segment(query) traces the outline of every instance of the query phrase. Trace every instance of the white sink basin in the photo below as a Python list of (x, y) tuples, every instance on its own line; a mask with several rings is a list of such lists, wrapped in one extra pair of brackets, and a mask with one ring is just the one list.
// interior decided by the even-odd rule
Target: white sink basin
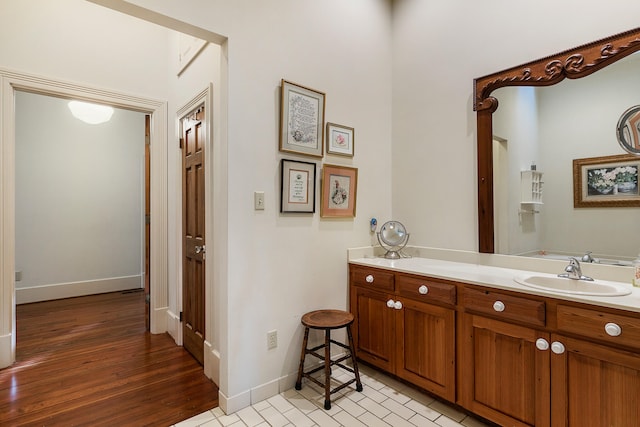
[(515, 277), (514, 280), (518, 283), (525, 286), (561, 294), (572, 294), (592, 296), (618, 296), (629, 295), (632, 291), (631, 287), (616, 283), (596, 280), (592, 281), (579, 280), (559, 277), (551, 275), (547, 275), (539, 274), (540, 275), (523, 276)]

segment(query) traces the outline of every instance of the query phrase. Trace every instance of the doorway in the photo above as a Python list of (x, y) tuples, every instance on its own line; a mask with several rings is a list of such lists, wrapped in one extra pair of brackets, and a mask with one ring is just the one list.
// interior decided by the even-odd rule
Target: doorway
[(495, 253), (509, 254), (509, 231), (508, 198), (509, 190), (508, 151), (508, 141), (495, 135), (493, 138), (493, 156), (494, 174), (493, 178), (494, 188), (494, 201)]
[[(15, 162), (16, 184), (15, 196), (16, 270), (16, 303), (20, 304), (142, 288), (145, 276), (144, 214), (145, 186), (145, 113), (23, 91), (15, 91)], [(34, 127), (34, 117), (39, 125)]]
[(15, 280), (14, 272), (16, 243), (15, 238), (15, 111), (13, 107), (15, 100), (15, 92), (20, 90), (66, 98), (80, 99), (92, 102), (120, 107), (149, 114), (151, 118), (150, 147), (150, 160), (152, 167), (150, 179), (151, 205), (150, 209), (153, 220), (150, 229), (151, 240), (150, 255), (151, 272), (150, 327), (152, 333), (161, 333), (167, 331), (168, 288), (167, 273), (163, 266), (167, 258), (167, 197), (166, 188), (167, 174), (167, 103), (91, 87), (37, 77), (26, 74), (0, 70), (0, 76), (3, 82), (1, 97), (2, 99), (1, 118), (3, 125), (3, 137), (0, 141), (1, 165), (3, 172), (0, 188), (0, 203), (2, 207), (0, 214), (0, 265), (12, 267), (3, 268), (0, 277), (0, 312), (4, 313), (3, 319), (0, 323), (0, 367), (10, 366), (15, 359), (16, 335), (15, 312)]

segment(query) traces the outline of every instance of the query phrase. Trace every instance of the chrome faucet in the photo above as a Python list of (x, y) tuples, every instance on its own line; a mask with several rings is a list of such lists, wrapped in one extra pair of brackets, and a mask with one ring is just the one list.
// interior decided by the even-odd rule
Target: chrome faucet
[(590, 251), (588, 252), (586, 252), (585, 255), (582, 256), (581, 261), (584, 262), (593, 263), (598, 261), (591, 256), (592, 252)]
[(593, 281), (594, 279), (590, 277), (582, 275), (581, 267), (579, 261), (573, 257), (569, 257), (569, 264), (564, 268), (565, 273), (559, 274), (558, 273), (558, 277), (562, 277), (571, 279), (576, 280), (580, 280)]

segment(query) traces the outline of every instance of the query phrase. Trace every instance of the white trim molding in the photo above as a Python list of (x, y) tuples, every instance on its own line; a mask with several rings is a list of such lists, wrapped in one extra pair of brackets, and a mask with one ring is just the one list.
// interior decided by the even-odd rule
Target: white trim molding
[(167, 207), (168, 176), (167, 155), (167, 102), (64, 81), (50, 79), (34, 75), (4, 69), (0, 69), (0, 168), (2, 172), (0, 176), (0, 277), (0, 368), (11, 365), (15, 360), (16, 337), (15, 332), (15, 247), (15, 120), (14, 99), (16, 90), (20, 90), (93, 102), (140, 111), (151, 115), (151, 251), (150, 255), (151, 273), (150, 328), (152, 333), (165, 333), (167, 326), (168, 292), (168, 279), (167, 266), (168, 262)]
[(63, 283), (59, 283), (19, 288), (15, 288), (16, 304), (21, 304), (59, 299), (102, 293), (135, 290), (143, 290), (143, 275), (133, 275), (135, 276), (116, 277), (92, 280)]

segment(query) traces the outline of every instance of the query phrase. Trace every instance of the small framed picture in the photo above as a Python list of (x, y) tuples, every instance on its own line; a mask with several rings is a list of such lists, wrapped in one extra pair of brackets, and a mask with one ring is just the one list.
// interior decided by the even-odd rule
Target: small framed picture
[(323, 158), (324, 125), (325, 94), (315, 90), (289, 82), (282, 78), (281, 85), (280, 139), (280, 151), (306, 155)]
[(281, 162), (281, 207), (280, 212), (285, 213), (315, 213), (315, 200), (316, 164), (314, 163), (282, 159)]
[(325, 164), (323, 169), (322, 178), (322, 188), (321, 192), (322, 196), (321, 207), (321, 217), (334, 218), (353, 218), (356, 214), (357, 169), (357, 168)]
[(326, 152), (329, 154), (334, 154), (352, 157), (354, 156), (354, 129), (350, 127), (340, 125), (328, 122), (326, 126), (327, 128), (326, 132), (327, 136), (326, 141)]

